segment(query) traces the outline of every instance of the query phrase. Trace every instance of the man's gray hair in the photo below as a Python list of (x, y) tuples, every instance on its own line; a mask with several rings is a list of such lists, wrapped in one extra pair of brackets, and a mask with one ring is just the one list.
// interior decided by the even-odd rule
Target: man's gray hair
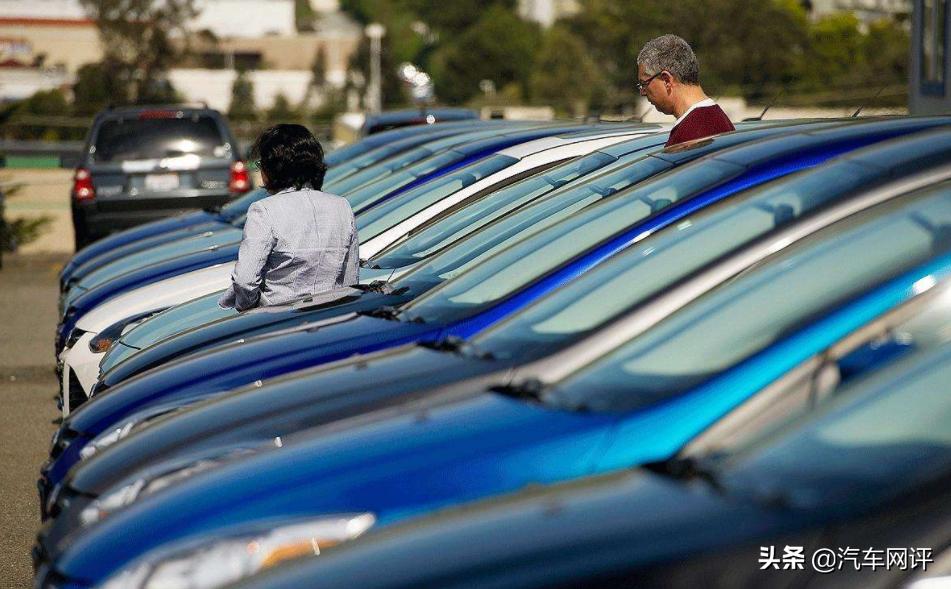
[(638, 54), (637, 64), (643, 66), (647, 74), (653, 75), (665, 70), (669, 72), (682, 83), (692, 85), (699, 85), (699, 64), (696, 56), (689, 44), (681, 37), (671, 34), (667, 34), (647, 42)]

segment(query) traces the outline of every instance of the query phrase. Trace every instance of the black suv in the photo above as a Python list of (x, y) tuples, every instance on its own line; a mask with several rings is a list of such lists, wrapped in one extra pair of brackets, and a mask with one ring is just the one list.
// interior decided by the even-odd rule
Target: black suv
[(252, 186), (247, 168), (241, 158), (238, 146), (225, 120), (219, 112), (210, 108), (173, 106), (141, 106), (108, 109), (99, 113), (93, 121), (75, 172), (71, 198), (71, 204), (77, 250), (111, 232), (192, 209), (210, 209), (218, 207), (238, 194), (248, 191)]

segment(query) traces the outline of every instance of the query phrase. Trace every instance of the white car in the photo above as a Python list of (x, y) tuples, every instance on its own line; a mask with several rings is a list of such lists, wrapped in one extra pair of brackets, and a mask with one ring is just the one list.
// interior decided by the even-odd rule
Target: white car
[[(365, 227), (370, 236), (361, 239), (360, 258), (368, 258), (401, 239), (414, 229), (456, 206), (559, 163), (655, 131), (628, 127), (595, 134), (571, 135), (544, 138), (511, 147), (423, 185), (366, 212), (373, 215)], [(59, 359), (62, 364), (63, 415), (67, 416), (78, 402), (87, 398), (99, 375), (99, 363), (113, 341), (140, 321), (169, 307), (227, 288), (231, 279), (234, 262), (213, 266), (156, 282), (108, 299), (80, 318)], [(500, 168), (488, 173), (481, 172), (491, 158), (497, 158), (490, 166)], [(380, 277), (371, 272), (360, 281), (367, 282)]]
[(102, 303), (80, 318), (59, 358), (62, 369), (62, 406), (64, 417), (71, 413), (74, 398), (85, 398), (99, 376), (99, 362), (111, 343), (124, 332), (146, 318), (169, 307), (224, 288), (230, 283), (234, 262), (216, 265), (159, 281), (116, 296)]

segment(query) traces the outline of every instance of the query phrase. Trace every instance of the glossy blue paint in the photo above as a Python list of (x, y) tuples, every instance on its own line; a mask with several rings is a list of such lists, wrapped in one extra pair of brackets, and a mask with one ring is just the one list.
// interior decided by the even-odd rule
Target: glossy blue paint
[[(642, 235), (655, 231), (699, 209), (749, 187), (816, 164), (850, 150), (936, 125), (938, 119), (920, 119), (914, 124), (895, 124), (894, 120), (883, 124), (853, 125), (846, 128), (817, 132), (819, 139), (806, 133), (794, 134), (794, 141), (784, 137), (764, 141), (768, 155), (760, 160), (748, 159), (747, 168), (723, 177), (710, 188), (677, 203), (642, 222), (637, 222), (618, 234), (606, 238), (601, 245), (573, 257), (535, 282), (510, 294), (501, 300), (446, 323), (407, 327), (405, 322), (373, 320), (378, 327), (369, 333), (363, 331), (366, 322), (351, 322), (265, 338), (262, 347), (270, 346), (287, 353), (248, 357), (237, 347), (227, 348), (234, 356), (229, 361), (224, 354), (215, 356), (223, 365), (235, 367), (225, 377), (214, 371), (215, 384), (209, 391), (220, 391), (226, 380), (234, 387), (265, 378), (314, 366), (355, 354), (366, 353), (414, 341), (436, 340), (451, 335), (471, 335), (509, 315), (634, 243)], [(138, 397), (130, 395), (128, 402), (124, 394), (101, 400), (93, 405), (108, 406), (110, 420), (129, 415), (144, 408)], [(69, 426), (90, 436), (98, 435), (112, 423), (108, 419), (82, 420), (82, 412)], [(201, 371), (194, 375), (178, 375), (174, 378), (176, 394), (186, 394), (185, 386), (197, 386), (207, 376)], [(755, 155), (755, 144), (724, 152), (723, 159), (732, 158), (738, 149)], [(57, 459), (52, 470), (64, 474), (72, 466), (63, 459)], [(153, 391), (146, 397), (154, 403), (161, 394)], [(177, 362), (165, 370), (185, 370)], [(782, 150), (777, 144), (789, 145), (794, 153)], [(51, 475), (51, 482), (58, 485), (59, 479)]]
[(225, 224), (221, 230), (193, 235), (178, 235), (176, 239), (154, 247), (131, 253), (107, 264), (103, 265), (82, 277), (68, 293), (65, 300), (67, 305), (71, 305), (82, 294), (130, 272), (177, 258), (181, 256), (231, 245), (239, 244), (242, 238), (243, 230)]
[[(218, 211), (198, 211), (141, 225), (109, 236), (88, 246), (75, 254), (60, 273), (60, 282), (64, 285), (68, 283), (77, 268), (101, 256), (106, 260), (110, 259), (110, 253), (144, 239), (158, 238), (165, 233), (194, 227), (203, 224), (230, 223), (245, 213), (253, 200), (249, 201), (243, 197), (238, 197)], [(324, 162), (331, 167), (393, 142), (417, 136), (420, 144), (429, 136), (442, 136), (447, 128), (462, 132), (479, 124), (466, 122), (408, 127), (380, 133), (365, 138), (358, 142), (327, 154)]]
[[(191, 479), (177, 487), (147, 498), (56, 548), (55, 569), (71, 578), (96, 583), (142, 554), (165, 543), (190, 537), (209, 536), (246, 523), (272, 518), (317, 516), (323, 514), (372, 511), (382, 526), (448, 505), (516, 490), (527, 484), (563, 481), (667, 457), (703, 429), (804, 358), (821, 351), (851, 331), (914, 296), (921, 280), (939, 280), (951, 274), (951, 255), (944, 255), (896, 278), (844, 305), (706, 384), (669, 401), (624, 414), (569, 413), (490, 393), (475, 391), (469, 397), (365, 421), (339, 432), (332, 425), (282, 448)], [(713, 398), (718, 390), (724, 398)]]
[(167, 232), (178, 231), (200, 224), (222, 222), (215, 214), (204, 211), (198, 211), (148, 223), (111, 235), (85, 247), (74, 255), (60, 273), (60, 281), (62, 285), (69, 281), (75, 269), (96, 257), (141, 239), (145, 239), (157, 236)]

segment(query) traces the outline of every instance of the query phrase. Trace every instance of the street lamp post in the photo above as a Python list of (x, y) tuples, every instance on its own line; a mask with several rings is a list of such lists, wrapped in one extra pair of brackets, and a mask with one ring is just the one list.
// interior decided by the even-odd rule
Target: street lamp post
[(385, 27), (378, 23), (370, 23), (365, 29), (365, 33), (370, 40), (370, 71), (369, 82), (367, 87), (366, 104), (367, 110), (372, 113), (379, 113), (382, 109), (381, 50), (381, 40), (385, 33)]

